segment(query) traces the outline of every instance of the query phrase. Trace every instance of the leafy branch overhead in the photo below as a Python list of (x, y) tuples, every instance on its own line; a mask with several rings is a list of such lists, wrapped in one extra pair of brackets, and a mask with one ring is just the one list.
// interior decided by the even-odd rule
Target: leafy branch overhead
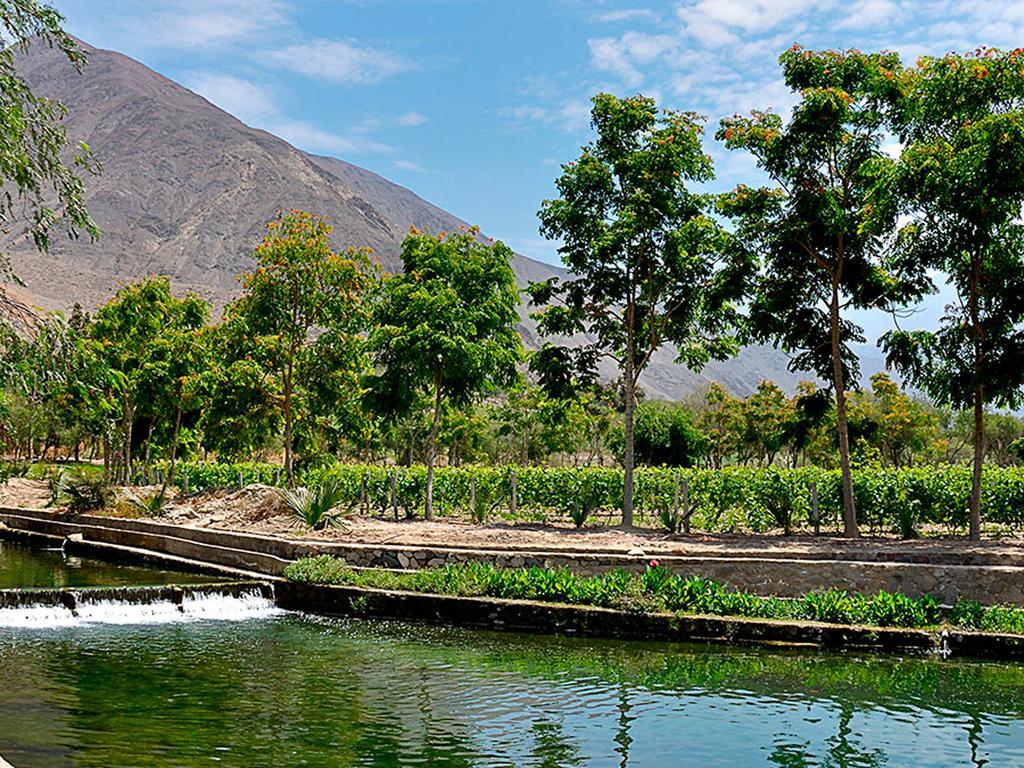
[[(80, 70), (86, 63), (86, 55), (75, 39), (62, 30), (63, 17), (52, 6), (39, 4), (36, 0), (0, 0), (0, 38), (4, 39), (0, 53), (0, 133), (3, 137), (3, 148), (0, 152), (0, 180), (6, 188), (0, 196), (0, 231), (7, 234), (20, 225), (39, 250), (48, 250), (52, 230), (60, 225), (69, 237), (77, 238), (82, 231), (95, 239), (100, 233), (86, 210), (84, 185), (78, 173), (98, 173), (99, 165), (88, 146), (81, 142), (70, 153), (66, 152), (69, 142), (63, 122), (67, 110), (60, 103), (36, 94), (17, 72), (15, 55), (26, 52), (30, 46), (47, 46), (59, 49), (70, 64)], [(3, 278), (14, 278), (9, 264), (5, 264)]]

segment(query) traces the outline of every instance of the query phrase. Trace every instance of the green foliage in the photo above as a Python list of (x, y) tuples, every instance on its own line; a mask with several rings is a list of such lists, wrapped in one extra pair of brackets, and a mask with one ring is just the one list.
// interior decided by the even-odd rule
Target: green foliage
[(242, 276), (243, 295), (228, 308), (226, 324), (236, 346), (221, 377), (234, 378), (236, 368), (247, 369), (252, 361), (258, 361), (261, 378), (247, 378), (257, 393), (274, 403), (280, 411), (285, 453), (284, 468), (290, 483), (294, 480), (293, 448), (296, 435), (297, 401), (305, 402), (308, 418), (317, 415), (330, 419), (315, 406), (329, 402), (337, 415), (359, 405), (358, 380), (365, 368), (362, 332), (369, 316), (362, 297), (372, 290), (376, 278), (375, 265), (366, 249), (352, 249), (340, 254), (330, 246), (331, 228), (324, 219), (302, 211), (290, 210), (268, 224), (266, 237), (253, 253), (256, 269)]
[[(554, 570), (541, 568), (501, 569), (477, 561), (401, 573), (371, 569), (354, 570), (329, 555), (298, 560), (285, 568), (284, 577), (297, 582), (332, 584), (455, 595), (552, 602), (612, 608), (642, 613), (669, 612), (697, 615), (712, 615), (814, 621), (836, 624), (915, 628), (937, 626), (943, 619), (937, 603), (932, 597), (913, 598), (887, 592), (865, 595), (834, 590), (812, 593), (796, 599), (765, 597), (737, 591), (715, 581), (694, 576), (682, 577), (653, 561), (638, 575), (620, 569), (585, 578), (565, 569)], [(1024, 633), (1024, 609), (986, 608), (960, 601), (950, 613), (950, 621), (958, 626)]]
[[(83, 143), (70, 150), (63, 120), (66, 109), (59, 103), (35, 94), (18, 72), (15, 55), (34, 45), (57, 48), (78, 71), (85, 65), (86, 55), (76, 40), (63, 30), (64, 17), (50, 5), (31, 0), (1, 0), (0, 8), (0, 133), (4, 138), (0, 161), (0, 182), (6, 191), (0, 197), (0, 231), (9, 232), (22, 225), (39, 250), (48, 250), (51, 229), (59, 226), (75, 239), (83, 230), (95, 239), (100, 233), (86, 210), (84, 185), (77, 172), (96, 172), (99, 168), (88, 146)], [(0, 263), (0, 278), (9, 279), (13, 275), (5, 256)], [(13, 302), (1, 291), (0, 301), (7, 307)]]
[(406, 415), (426, 400), (432, 410), (432, 423), (427, 442), (427, 480), (424, 499), (426, 517), (433, 515), (433, 471), (442, 410), (445, 404), (469, 405), (492, 387), (511, 385), (518, 380), (517, 363), (522, 359), (522, 344), (517, 329), (519, 295), (511, 265), (512, 252), (502, 243), (483, 244), (474, 228), (436, 237), (423, 232), (411, 232), (402, 243), (403, 272), (384, 281), (369, 340), (376, 372), (368, 380), (368, 400), (375, 412), (392, 416)]
[(899, 202), (890, 185), (896, 162), (882, 151), (890, 117), (885, 104), (896, 92), (900, 60), (896, 53), (865, 54), (855, 50), (814, 52), (794, 46), (780, 56), (784, 81), (800, 98), (787, 124), (779, 114), (769, 111), (723, 119), (718, 135), (728, 148), (747, 150), (778, 187), (753, 189), (743, 184), (721, 199), (721, 210), (738, 221), (738, 232), (765, 260), (749, 312), (753, 339), (772, 342), (792, 355), (791, 368), (815, 373), (820, 379), (830, 382), (835, 394), (840, 462), (845, 471), (843, 486), (846, 535), (858, 535), (850, 477), (850, 456), (845, 406), (846, 383), (857, 380), (859, 360), (849, 344), (864, 341), (863, 331), (846, 316), (849, 309), (889, 309), (916, 300), (928, 284), (922, 263), (891, 258), (883, 243), (895, 228)]
[(70, 513), (77, 514), (101, 510), (108, 506), (112, 498), (112, 493), (106, 478), (83, 476), (64, 469), (52, 468), (48, 475), (50, 498), (47, 506), (65, 505)]
[(895, 101), (900, 118), (896, 130), (904, 146), (892, 185), (901, 193), (909, 220), (902, 228), (896, 247), (901, 258), (944, 272), (957, 300), (947, 303), (938, 329), (890, 332), (883, 340), (888, 359), (913, 384), (941, 404), (974, 409), (975, 473), (970, 506), (970, 532), (973, 539), (980, 537), (980, 501), (986, 404), (1012, 408), (1022, 402), (1024, 382), (1024, 227), (1019, 218), (1024, 199), (1024, 81), (1019, 50), (980, 49), (973, 54), (922, 58), (904, 76), (903, 88)]
[(294, 517), (314, 530), (322, 530), (328, 527), (343, 527), (344, 524), (339, 513), (339, 506), (345, 501), (341, 485), (328, 479), (315, 486), (280, 490), (281, 497)]
[(146, 494), (140, 494), (134, 491), (126, 491), (123, 497), (124, 501), (129, 508), (138, 514), (145, 517), (159, 517), (163, 515), (167, 499), (166, 487), (161, 487), (157, 492)]
[[(693, 467), (707, 452), (707, 441), (695, 425), (691, 410), (683, 403), (651, 402), (638, 402), (635, 417), (634, 449), (636, 463), (650, 466)], [(624, 455), (624, 433), (618, 428), (612, 432), (610, 447), (621, 463)]]
[(698, 371), (710, 360), (730, 357), (738, 348), (734, 333), (739, 320), (736, 306), (745, 298), (747, 282), (757, 267), (753, 255), (739, 246), (710, 213), (707, 199), (686, 187), (713, 178), (712, 161), (702, 148), (703, 121), (697, 114), (658, 110), (655, 100), (641, 96), (624, 99), (600, 93), (593, 100), (591, 122), (597, 134), (576, 161), (565, 164), (556, 183), (560, 197), (543, 203), (540, 213), (542, 235), (562, 241), (559, 251), (573, 278), (564, 282), (555, 277), (529, 287), (541, 334), (565, 336), (588, 332), (596, 341), (578, 350), (547, 344), (531, 358), (531, 367), (549, 392), (560, 397), (591, 384), (601, 356), (613, 358), (621, 377), (625, 412), (623, 450), (626, 479), (623, 504), (624, 523), (632, 524), (633, 416), (637, 383), (652, 354), (666, 343), (673, 345), (681, 362)]
[[(741, 467), (727, 467), (722, 470), (688, 469), (679, 472), (688, 481), (692, 526), (709, 532), (763, 532), (771, 529), (811, 525), (811, 485), (817, 483), (821, 523), (826, 530), (837, 525), (842, 509), (840, 471), (805, 466), (797, 469)], [(439, 514), (469, 513), (470, 477), (476, 477), (477, 488), (493, 487), (493, 514), (507, 514), (511, 471), (517, 474), (517, 514), (524, 519), (570, 518), (580, 510), (618, 509), (622, 496), (623, 472), (618, 468), (578, 468), (465, 466), (440, 468), (436, 471), (437, 507)], [(871, 530), (907, 534), (907, 518), (914, 528), (925, 524), (960, 531), (967, 524), (966, 503), (970, 489), (970, 468), (959, 464), (896, 469), (863, 467), (853, 473), (860, 522)], [(306, 471), (303, 482), (314, 485), (328, 479), (338, 482), (345, 504), (358, 504), (364, 481), (369, 507), (382, 511), (390, 509), (391, 475), (395, 475), (400, 508), (418, 508), (425, 492), (426, 472), (423, 466), (404, 467), (352, 464), (336, 464)], [(1024, 467), (986, 467), (982, 515), (988, 523), (1024, 531)], [(183, 463), (176, 483), (183, 486), (182, 472), (188, 474), (190, 490), (238, 487), (240, 472), (244, 483), (284, 482), (280, 467), (268, 464)], [(661, 510), (671, 506), (675, 469), (642, 467), (637, 470), (637, 503), (642, 509)]]

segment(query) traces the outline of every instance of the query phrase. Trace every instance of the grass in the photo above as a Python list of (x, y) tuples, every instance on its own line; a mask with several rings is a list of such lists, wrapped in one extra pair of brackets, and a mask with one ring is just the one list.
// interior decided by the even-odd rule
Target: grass
[[(638, 575), (619, 570), (585, 578), (569, 571), (538, 568), (500, 569), (488, 564), (471, 562), (415, 571), (392, 571), (376, 569), (352, 569), (341, 560), (326, 555), (297, 561), (285, 568), (285, 576), (292, 581), (398, 590), (460, 596), (479, 596), (540, 601), (613, 608), (635, 612), (670, 612), (694, 615), (711, 615), (825, 622), (833, 624), (907, 628), (933, 628), (944, 621), (938, 603), (931, 597), (915, 598), (883, 591), (870, 596), (834, 590), (811, 593), (792, 599), (759, 596), (729, 588), (713, 580), (675, 575), (655, 563)], [(946, 618), (951, 625), (962, 628), (1024, 635), (1024, 610), (1010, 607), (984, 607), (975, 602), (960, 600)]]

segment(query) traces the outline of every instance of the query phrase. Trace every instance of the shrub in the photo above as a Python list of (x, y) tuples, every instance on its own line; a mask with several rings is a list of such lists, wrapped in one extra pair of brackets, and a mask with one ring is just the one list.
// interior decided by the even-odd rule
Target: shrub
[(278, 491), (294, 517), (314, 530), (321, 530), (327, 527), (337, 527), (343, 525), (337, 509), (345, 496), (335, 482), (327, 480), (311, 488), (301, 487), (290, 490), (286, 489)]

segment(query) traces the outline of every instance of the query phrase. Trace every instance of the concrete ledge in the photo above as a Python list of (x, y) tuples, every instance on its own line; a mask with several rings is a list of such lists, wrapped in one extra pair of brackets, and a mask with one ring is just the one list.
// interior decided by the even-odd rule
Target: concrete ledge
[[(300, 540), (167, 524), (153, 521), (83, 515), (71, 518), (52, 511), (0, 508), (0, 521), (15, 530), (58, 537), (79, 533), (84, 541), (142, 549), (255, 574), (279, 576), (289, 562), (307, 555), (328, 554), (344, 559), (350, 566), (404, 569), (431, 567), (453, 562), (484, 561), (499, 567), (564, 567), (586, 576), (615, 569), (642, 571), (651, 557), (618, 553), (551, 551), (511, 551), (503, 549), (469, 549), (457, 547), (414, 547)], [(869, 594), (883, 590), (915, 596), (930, 595), (949, 605), (961, 596), (987, 604), (1024, 604), (1024, 565), (967, 564), (790, 557), (739, 556), (731, 555), (658, 556), (658, 560), (677, 574), (711, 578), (757, 594), (793, 597), (830, 587)]]
[(1024, 637), (975, 633), (835, 625), (820, 623), (705, 616), (679, 616), (671, 614), (635, 614), (609, 609), (537, 602), (450, 596), (336, 586), (284, 582), (275, 588), (278, 605), (287, 609), (322, 614), (410, 620), (496, 630), (638, 640), (656, 640), (674, 642), (706, 642), (897, 653), (912, 652), (1016, 660), (1024, 659)]

